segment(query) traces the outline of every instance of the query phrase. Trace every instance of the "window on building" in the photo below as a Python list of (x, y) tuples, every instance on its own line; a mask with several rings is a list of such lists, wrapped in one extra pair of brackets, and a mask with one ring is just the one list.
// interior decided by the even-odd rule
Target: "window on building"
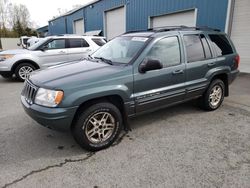
[(163, 65), (165, 67), (167, 67), (177, 65), (181, 63), (180, 49), (178, 37), (169, 37), (167, 38), (162, 39), (155, 44), (151, 49), (147, 55), (147, 58), (156, 59), (160, 61)]
[(106, 43), (105, 39), (101, 38), (92, 38), (93, 43), (94, 42), (99, 46), (103, 46), (105, 43), (106, 45)]
[(210, 38), (212, 42), (214, 48), (217, 55), (218, 56), (226, 55), (234, 53), (233, 52), (233, 50), (228, 40), (225, 35), (209, 35)]
[(208, 44), (206, 37), (204, 35), (200, 35), (203, 46), (205, 53), (206, 60), (207, 59), (212, 58), (212, 55), (211, 50)]
[(61, 49), (65, 48), (65, 39), (56, 39), (58, 40), (54, 40), (50, 42), (46, 45), (48, 49)]
[(73, 39), (69, 39), (69, 48), (76, 48), (89, 47), (89, 45), (86, 40), (82, 39), (79, 39), (75, 38)]
[(185, 35), (184, 38), (185, 48), (186, 46), (187, 60), (189, 62), (194, 62), (204, 60), (205, 58), (204, 50), (202, 45), (201, 40), (199, 35)]

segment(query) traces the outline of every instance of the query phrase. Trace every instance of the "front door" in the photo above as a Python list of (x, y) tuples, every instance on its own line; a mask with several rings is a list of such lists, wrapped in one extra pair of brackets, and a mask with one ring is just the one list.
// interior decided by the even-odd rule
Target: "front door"
[(147, 54), (145, 58), (155, 59), (160, 61), (163, 65), (163, 69), (149, 71), (145, 73), (141, 73), (138, 71), (138, 67), (135, 68), (134, 73), (134, 96), (136, 104), (136, 113), (139, 113), (147, 111), (152, 111), (165, 106), (184, 100), (185, 94), (185, 65), (182, 61), (181, 55), (180, 40), (178, 36), (172, 36), (161, 39), (154, 44)]
[(68, 51), (66, 48), (66, 40), (64, 39), (54, 39), (48, 43), (42, 48), (45, 50), (42, 50), (36, 51), (36, 55), (38, 56), (40, 64), (43, 67), (47, 67), (55, 65), (69, 61), (68, 60)]

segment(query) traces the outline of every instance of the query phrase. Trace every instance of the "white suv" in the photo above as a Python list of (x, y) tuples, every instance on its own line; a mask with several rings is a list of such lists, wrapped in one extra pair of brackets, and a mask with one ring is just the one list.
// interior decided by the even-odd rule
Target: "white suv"
[(32, 71), (56, 65), (67, 62), (79, 60), (91, 54), (98, 49), (98, 48), (106, 43), (105, 37), (93, 36), (88, 36), (66, 35), (62, 35), (58, 36), (52, 36), (44, 38), (39, 40), (39, 42), (33, 45), (27, 49), (8, 50), (0, 52), (0, 74), (5, 78), (10, 78), (14, 73), (18, 79), (22, 81), (26, 79)]

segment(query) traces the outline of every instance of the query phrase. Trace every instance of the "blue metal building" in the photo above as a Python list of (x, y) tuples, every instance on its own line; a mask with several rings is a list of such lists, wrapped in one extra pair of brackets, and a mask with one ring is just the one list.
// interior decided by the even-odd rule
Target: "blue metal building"
[[(49, 21), (49, 35), (62, 34), (69, 34), (74, 33), (81, 34), (85, 32), (96, 30), (101, 30), (106, 37), (111, 38), (123, 31), (139, 30), (146, 29), (153, 26), (174, 25), (169, 23), (175, 23), (180, 25), (207, 26), (221, 29), (222, 30), (227, 30), (228, 26), (227, 20), (228, 16), (229, 0), (154, 0), (99, 0), (69, 12), (64, 15)], [(116, 30), (117, 27), (122, 28), (117, 31), (109, 31), (112, 27), (112, 30)]]

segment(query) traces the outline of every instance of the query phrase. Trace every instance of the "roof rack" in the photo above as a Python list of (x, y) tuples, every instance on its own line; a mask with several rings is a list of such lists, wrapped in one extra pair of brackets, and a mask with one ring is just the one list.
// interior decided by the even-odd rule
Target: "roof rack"
[(220, 32), (220, 30), (218, 29), (213, 28), (205, 26), (197, 27), (190, 27), (182, 25), (180, 26), (171, 26), (161, 27), (148, 29), (148, 30), (156, 32), (162, 32), (176, 30), (203, 30), (212, 31), (216, 31)]
[(160, 27), (150, 28), (146, 30), (141, 30), (129, 31), (124, 34), (126, 34), (138, 32), (147, 32), (149, 31), (157, 33), (160, 32), (164, 32), (176, 30), (198, 30), (215, 31), (219, 32), (222, 30), (214, 28), (213, 28), (206, 26), (195, 27), (191, 27), (183, 25), (179, 26), (168, 26)]

